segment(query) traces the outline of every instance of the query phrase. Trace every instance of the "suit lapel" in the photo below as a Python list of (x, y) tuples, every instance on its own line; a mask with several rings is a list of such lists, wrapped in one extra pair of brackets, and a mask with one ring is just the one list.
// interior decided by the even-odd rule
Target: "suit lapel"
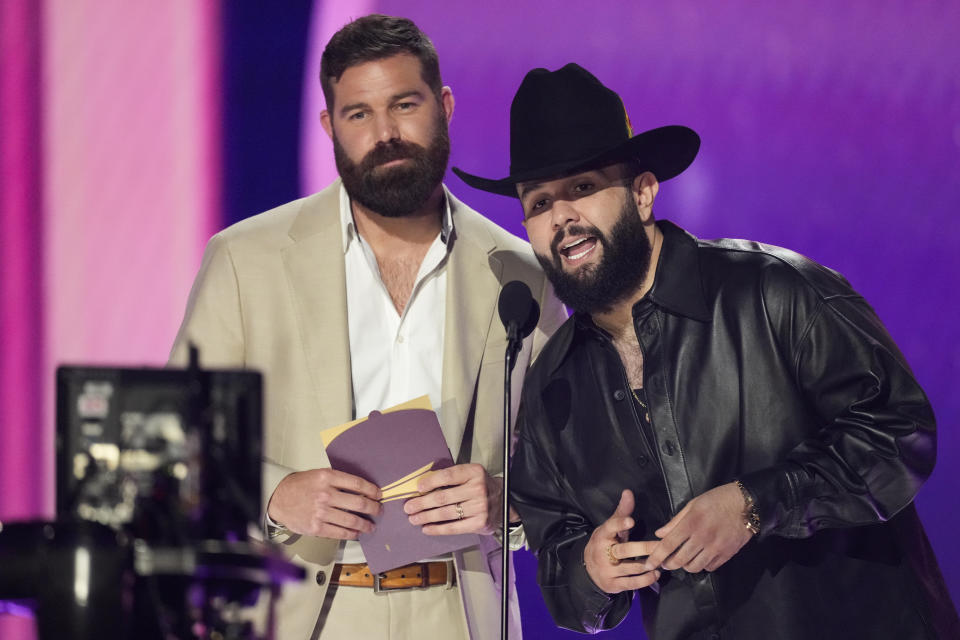
[(496, 305), (503, 266), (492, 254), (496, 246), (494, 239), (483, 225), (479, 214), (466, 207), (448, 192), (454, 219), (455, 235), (454, 244), (449, 257), (444, 338), (441, 422), (453, 459), (457, 460), (473, 398), (481, 362)]
[[(306, 199), (288, 234), (295, 243), (283, 250), (283, 262), (296, 305), (298, 326), (319, 408), (318, 425), (331, 426), (353, 419), (353, 402), (350, 363), (344, 260), (339, 215), (339, 179), (323, 191)], [(458, 456), (473, 398), (487, 337), (494, 318), (503, 264), (492, 255), (497, 246), (481, 217), (449, 194), (456, 233), (448, 264), (443, 355), (441, 425), (454, 460)]]
[(332, 426), (352, 419), (353, 406), (345, 281), (345, 271), (339, 211), (339, 179), (324, 190), (306, 199), (289, 233), (295, 243), (283, 250), (283, 262), (297, 310), (297, 321), (306, 359), (318, 401), (318, 426)]

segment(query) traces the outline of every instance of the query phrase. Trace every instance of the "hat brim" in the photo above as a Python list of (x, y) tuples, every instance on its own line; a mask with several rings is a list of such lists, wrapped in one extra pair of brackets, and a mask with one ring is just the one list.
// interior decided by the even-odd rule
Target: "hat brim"
[(669, 125), (641, 133), (608, 150), (586, 157), (572, 159), (552, 165), (521, 172), (498, 180), (489, 179), (470, 174), (456, 167), (451, 170), (468, 185), (477, 189), (505, 196), (519, 198), (516, 188), (518, 183), (563, 176), (582, 169), (613, 163), (633, 158), (638, 161), (642, 171), (651, 171), (660, 183), (678, 175), (691, 165), (697, 154), (700, 146), (700, 138), (693, 130), (685, 126)]

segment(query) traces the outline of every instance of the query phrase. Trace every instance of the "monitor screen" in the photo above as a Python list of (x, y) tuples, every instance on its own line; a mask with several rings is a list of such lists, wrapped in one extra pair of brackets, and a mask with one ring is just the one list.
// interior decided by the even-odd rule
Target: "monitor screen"
[(135, 537), (158, 543), (178, 544), (199, 539), (245, 539), (248, 526), (260, 522), (261, 499), (262, 381), (258, 372), (187, 369), (77, 367), (67, 366), (57, 369), (57, 407), (56, 460), (58, 518), (92, 521), (130, 531)]

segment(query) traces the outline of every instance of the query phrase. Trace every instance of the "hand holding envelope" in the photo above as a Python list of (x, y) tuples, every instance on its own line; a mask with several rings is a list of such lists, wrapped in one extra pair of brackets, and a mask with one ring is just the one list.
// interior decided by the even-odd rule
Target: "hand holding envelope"
[(488, 535), (499, 528), (502, 496), (502, 480), (490, 476), (481, 464), (460, 464), (424, 475), (419, 478), (418, 489), (421, 495), (408, 500), (403, 509), (409, 516), (410, 524), (423, 526), (423, 533), (430, 535), (452, 535), (466, 533), (476, 533)]
[(362, 533), (370, 533), (374, 528), (373, 522), (357, 514), (378, 515), (382, 511), (380, 489), (372, 483), (356, 475), (327, 468), (292, 473), (284, 478), (273, 493), (268, 508), (270, 518), (295, 533), (314, 536), (350, 540), (356, 539)]
[[(494, 511), (488, 504), (497, 494), (498, 484), (478, 465), (454, 465), (439, 423), (426, 395), (397, 406), (373, 412), (367, 417), (324, 430), (319, 433), (332, 468), (353, 477), (363, 477), (378, 493), (360, 492), (355, 497), (367, 500), (375, 494), (381, 508), (380, 513), (370, 514), (375, 526), (357, 536), (371, 570), (378, 572), (478, 544), (477, 532), (489, 532), (488, 515)], [(405, 511), (405, 504), (417, 505), (420, 500), (432, 501), (426, 505), (429, 515), (418, 515), (431, 525), (423, 528), (414, 523)], [(455, 520), (442, 525), (435, 525), (441, 517)], [(487, 481), (494, 482), (494, 490), (488, 490)]]

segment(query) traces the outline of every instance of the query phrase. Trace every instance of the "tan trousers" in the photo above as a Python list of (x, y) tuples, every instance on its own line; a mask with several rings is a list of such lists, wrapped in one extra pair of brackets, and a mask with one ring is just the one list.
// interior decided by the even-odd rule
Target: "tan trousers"
[(389, 591), (375, 594), (372, 588), (343, 586), (331, 586), (327, 591), (321, 615), (318, 640), (469, 640), (459, 588), (439, 586), (420, 589)]

